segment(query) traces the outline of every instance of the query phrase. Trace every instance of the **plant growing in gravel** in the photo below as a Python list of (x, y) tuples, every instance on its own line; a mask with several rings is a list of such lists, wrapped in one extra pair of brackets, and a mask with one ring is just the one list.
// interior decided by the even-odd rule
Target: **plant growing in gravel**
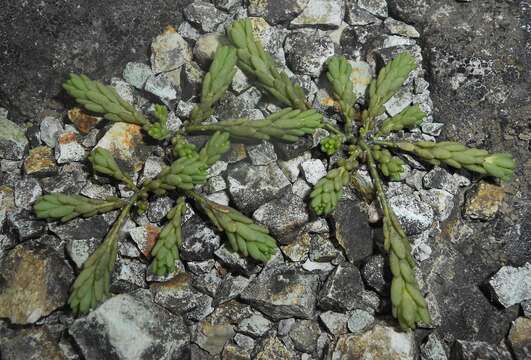
[[(511, 177), (516, 164), (509, 153), (493, 153), (452, 142), (409, 141), (399, 137), (397, 132), (412, 129), (421, 123), (425, 116), (418, 105), (409, 106), (397, 115), (381, 121), (385, 103), (398, 91), (416, 65), (414, 59), (406, 53), (399, 54), (382, 68), (369, 85), (365, 102), (360, 103), (354, 93), (351, 78), (352, 68), (345, 57), (335, 56), (328, 60), (326, 73), (343, 121), (341, 128), (324, 120), (321, 114), (309, 106), (302, 89), (280, 70), (255, 37), (250, 20), (238, 20), (227, 29), (232, 46), (219, 46), (203, 82), (200, 100), (181, 130), (171, 136), (166, 126), (168, 111), (163, 105), (156, 105), (154, 123), (120, 97), (114, 89), (84, 76), (72, 75), (64, 85), (65, 90), (88, 111), (103, 115), (106, 120), (138, 124), (155, 140), (171, 140), (174, 159), (157, 177), (138, 186), (118, 165), (109, 151), (99, 148), (94, 149), (89, 157), (93, 170), (125, 184), (134, 194), (128, 199), (109, 198), (104, 200), (96, 200), (77, 195), (51, 194), (42, 196), (34, 206), (38, 218), (66, 221), (79, 216), (87, 217), (119, 209), (120, 214), (103, 242), (85, 263), (73, 286), (69, 302), (75, 313), (86, 313), (110, 295), (110, 277), (116, 258), (119, 233), (133, 208), (143, 211), (149, 197), (171, 193), (177, 200), (151, 252), (151, 272), (164, 276), (175, 270), (182, 238), (181, 223), (187, 201), (193, 202), (226, 237), (233, 251), (265, 263), (277, 250), (276, 242), (265, 229), (235, 209), (212, 202), (195, 190), (206, 181), (208, 169), (229, 149), (231, 140), (248, 139), (294, 142), (322, 127), (331, 133), (320, 142), (321, 151), (328, 156), (336, 155), (341, 159), (315, 186), (309, 197), (311, 207), (317, 215), (326, 216), (334, 210), (344, 188), (349, 182), (356, 183), (356, 170), (362, 163), (368, 168), (373, 184), (369, 191), (374, 194), (383, 214), (384, 249), (388, 252), (390, 269), (393, 276), (391, 288), (392, 311), (403, 329), (411, 329), (430, 322), (427, 305), (415, 278), (415, 263), (408, 238), (386, 198), (383, 185), (384, 178), (397, 179), (401, 177), (404, 163), (400, 154), (406, 153), (432, 165), (444, 165), (506, 180)], [(234, 119), (211, 123), (203, 123), (214, 111), (214, 106), (226, 91), (238, 66), (257, 86), (286, 108), (270, 115), (262, 120)], [(200, 150), (186, 140), (186, 136), (196, 132), (213, 134)]]

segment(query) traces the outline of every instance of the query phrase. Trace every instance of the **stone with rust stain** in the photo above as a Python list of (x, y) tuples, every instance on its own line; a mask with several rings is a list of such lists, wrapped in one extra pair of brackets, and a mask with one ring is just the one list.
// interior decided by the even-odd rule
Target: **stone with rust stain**
[(468, 194), (465, 206), (465, 215), (472, 219), (485, 220), (490, 220), (494, 218), (505, 196), (504, 190), (499, 186), (487, 183), (488, 182), (481, 182), (472, 192)]
[(84, 112), (78, 107), (73, 107), (75, 108), (70, 109), (67, 114), (69, 119), (76, 127), (82, 134), (87, 134), (97, 125), (101, 118), (95, 117), (88, 114)]
[(117, 161), (120, 166), (124, 166), (124, 170), (137, 172), (141, 170), (145, 161), (149, 155), (149, 147), (144, 144), (142, 130), (140, 126), (133, 124), (129, 124), (120, 122), (112, 125), (112, 126), (99, 141), (96, 146), (109, 150)]
[(66, 303), (68, 296), (68, 290), (73, 280), (72, 270), (57, 251), (41, 245), (32, 247), (23, 244), (16, 247), (0, 260), (0, 317), (7, 318), (14, 324), (27, 324), (34, 323), (42, 317), (49, 314)]
[(208, 296), (201, 293), (192, 287), (192, 283), (191, 276), (186, 273), (180, 273), (169, 281), (158, 283), (153, 283), (150, 288), (154, 296), (154, 302), (161, 306), (162, 306), (174, 313), (182, 314), (190, 311), (206, 301)]
[(332, 354), (332, 359), (381, 359), (404, 360), (412, 360), (416, 359), (416, 349), (414, 337), (412, 332), (407, 333), (398, 331), (391, 327), (376, 325), (373, 329), (361, 335), (355, 335), (351, 334), (341, 336), (338, 340)]
[(28, 157), (24, 160), (24, 167), (25, 173), (29, 175), (42, 176), (49, 176), (55, 174), (57, 171), (57, 166), (55, 160), (53, 156), (52, 149), (46, 146), (40, 146), (30, 150)]
[(0, 347), (2, 351), (2, 359), (7, 360), (38, 360), (42, 359), (51, 360), (67, 360), (68, 358), (64, 353), (54, 337), (50, 332), (47, 327), (42, 326), (36, 328), (22, 329), (6, 336), (2, 336), (0, 340)]
[(509, 343), (517, 360), (531, 359), (531, 318), (519, 317), (514, 321), (508, 336)]
[(155, 245), (158, 239), (160, 229), (156, 226), (150, 223), (148, 223), (142, 226), (133, 228), (129, 231), (130, 236), (144, 256), (148, 257), (150, 254), (152, 249)]

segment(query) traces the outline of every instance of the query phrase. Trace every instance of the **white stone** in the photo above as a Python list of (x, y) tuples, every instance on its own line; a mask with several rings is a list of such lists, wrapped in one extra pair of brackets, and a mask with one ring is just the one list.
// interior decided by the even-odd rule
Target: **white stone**
[(399, 221), (405, 229), (406, 233), (409, 235), (417, 234), (425, 230), (431, 226), (434, 219), (433, 209), (427, 204), (419, 200), (416, 196), (412, 196), (407, 194), (390, 197), (389, 202)]
[(291, 159), (285, 161), (281, 160), (277, 162), (279, 166), (291, 182), (295, 182), (300, 174), (300, 165), (305, 161), (311, 158), (311, 154), (309, 152), (305, 152), (305, 153), (301, 155)]
[(208, 199), (214, 202), (228, 207), (230, 199), (229, 197), (225, 191), (221, 191), (219, 192), (213, 193), (206, 196), (207, 198)]
[(59, 135), (58, 139), (58, 143), (55, 150), (55, 156), (57, 163), (61, 164), (71, 162), (80, 161), (85, 158), (85, 150), (83, 146), (77, 142), (76, 134), (72, 132), (67, 132)]
[(395, 116), (403, 110), (412, 103), (413, 99), (413, 95), (408, 91), (400, 90), (384, 104), (385, 109), (390, 116)]
[(312, 189), (311, 187), (305, 180), (301, 179), (298, 179), (293, 183), (292, 188), (292, 192), (296, 195), (303, 199), (310, 193)]
[(267, 165), (277, 160), (277, 156), (273, 144), (267, 141), (263, 141), (263, 142), (257, 145), (252, 145), (247, 147), (247, 152), (252, 164), (255, 165)]
[(524, 301), (531, 299), (531, 263), (527, 262), (524, 266), (520, 267), (504, 266), (493, 276), (489, 282), (489, 284), (493, 290), (499, 302), (506, 308)]
[(47, 145), (51, 148), (55, 148), (57, 141), (57, 136), (63, 132), (63, 123), (59, 118), (51, 116), (47, 116), (40, 122), (40, 139)]
[(309, 159), (301, 163), (301, 168), (305, 178), (308, 183), (315, 185), (322, 177), (326, 176), (327, 172), (325, 167), (321, 161), (317, 159)]
[(302, 268), (310, 272), (317, 271), (328, 272), (333, 270), (335, 266), (330, 263), (324, 262), (315, 262), (308, 259), (303, 263)]
[(344, 2), (341, 0), (310, 0), (307, 5), (299, 16), (292, 20), (291, 25), (294, 27), (317, 26), (316, 25), (332, 27), (339, 27), (344, 16)]

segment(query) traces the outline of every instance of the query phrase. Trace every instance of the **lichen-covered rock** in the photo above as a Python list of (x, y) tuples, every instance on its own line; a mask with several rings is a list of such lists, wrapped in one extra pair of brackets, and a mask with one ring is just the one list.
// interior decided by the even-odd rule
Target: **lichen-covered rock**
[(497, 301), (505, 307), (509, 307), (522, 301), (531, 299), (531, 263), (527, 262), (524, 266), (516, 268), (511, 266), (502, 267), (489, 281), (489, 285), (496, 297)]
[(156, 96), (166, 105), (170, 108), (173, 108), (176, 101), (181, 92), (180, 69), (169, 72), (156, 74), (150, 77), (146, 82), (144, 89), (148, 92)]
[(254, 352), (253, 350), (252, 359), (259, 360), (279, 360), (292, 359), (296, 356), (294, 352), (288, 349), (281, 341), (278, 337), (274, 336), (270, 336), (262, 339), (256, 346)]
[(332, 215), (335, 232), (335, 236), (338, 243), (345, 253), (349, 261), (353, 262), (357, 262), (371, 255), (373, 251), (372, 231), (367, 219), (367, 215), (361, 210), (360, 205), (356, 201), (348, 199), (341, 199), (338, 203), (336, 208)]
[(268, 228), (276, 239), (283, 244), (293, 241), (296, 237), (300, 228), (309, 220), (309, 216), (304, 200), (291, 193), (287, 193), (283, 198), (276, 199), (261, 206), (253, 213), (253, 218), (258, 222), (268, 227)]
[(448, 360), (448, 355), (447, 357), (446, 351), (442, 342), (439, 338), (436, 333), (431, 333), (428, 337), (426, 342), (421, 345), (420, 352), (420, 356), (421, 360)]
[(19, 126), (6, 118), (7, 114), (0, 113), (0, 127), (2, 130), (0, 133), (0, 157), (9, 160), (21, 160), (29, 143), (28, 139), (26, 138), (24, 130)]
[(69, 359), (62, 350), (54, 336), (45, 326), (23, 329), (7, 336), (3, 335), (0, 341), (0, 348), (2, 355), (2, 359), (7, 360), (39, 360), (43, 359), (50, 360), (65, 360)]
[(501, 187), (485, 182), (481, 182), (469, 193), (467, 193), (467, 199), (464, 211), (465, 215), (472, 219), (487, 220), (492, 220), (496, 215), (505, 197), (505, 192)]
[(302, 13), (291, 22), (291, 25), (295, 27), (322, 26), (336, 28), (340, 26), (344, 16), (344, 2), (339, 0), (310, 0)]
[(319, 295), (319, 307), (325, 310), (342, 311), (350, 310), (357, 308), (361, 305), (361, 294), (364, 288), (359, 270), (353, 265), (349, 263), (344, 263), (337, 266), (333, 273), (329, 276), (322, 288)]
[(298, 350), (302, 352), (309, 353), (313, 353), (316, 349), (317, 345), (317, 341), (319, 337), (321, 332), (319, 326), (317, 322), (312, 320), (298, 320), (291, 328), (289, 332), (289, 336), (293, 343), (294, 347)]
[(125, 67), (122, 74), (124, 79), (131, 85), (138, 89), (143, 89), (146, 82), (148, 78), (149, 78), (153, 75), (153, 71), (151, 69), (148, 65), (143, 63), (128, 62)]
[(412, 360), (416, 359), (416, 349), (414, 337), (412, 332), (407, 333), (403, 332), (399, 332), (393, 328), (381, 325), (376, 325), (373, 329), (361, 335), (342, 335), (338, 340), (332, 352), (331, 358), (340, 360), (347, 359), (383, 359)]
[(174, 315), (151, 301), (149, 290), (139, 290), (131, 294), (122, 294), (112, 297), (87, 316), (76, 320), (69, 329), (69, 333), (73, 336), (85, 359), (89, 360), (110, 359), (146, 359), (179, 358), (186, 354), (189, 340), (189, 332), (180, 316)]
[(340, 313), (331, 311), (322, 312), (319, 316), (319, 318), (326, 328), (331, 334), (336, 336), (343, 334), (347, 332), (347, 323), (349, 319), (349, 315), (346, 313)]
[(531, 319), (523, 317), (519, 317), (514, 321), (508, 336), (509, 343), (512, 350), (517, 360), (523, 360), (531, 358)]
[(318, 275), (314, 275), (306, 272), (300, 268), (287, 266), (277, 266), (263, 272), (251, 282), (241, 295), (242, 299), (249, 302), (252, 306), (268, 316), (276, 320), (291, 317), (305, 318), (307, 319), (312, 317), (314, 313), (316, 300), (316, 294), (319, 281)]
[(8, 318), (13, 324), (30, 324), (49, 314), (66, 303), (68, 296), (68, 290), (74, 276), (71, 269), (58, 252), (44, 246), (23, 244), (16, 247), (0, 260), (0, 273), (2, 277), (2, 290), (0, 294), (0, 317)]
[(270, 321), (259, 313), (251, 315), (253, 316), (244, 319), (239, 323), (237, 328), (238, 332), (254, 337), (259, 337), (266, 333), (270, 329), (272, 325)]
[(317, 77), (321, 74), (324, 64), (328, 58), (334, 55), (334, 44), (327, 34), (319, 30), (301, 30), (290, 33), (287, 37), (284, 47), (286, 54), (286, 59), (289, 66), (295, 73)]
[(34, 148), (30, 150), (28, 157), (24, 161), (24, 170), (27, 175), (42, 176), (49, 176), (55, 174), (57, 171), (57, 167), (52, 151), (52, 149), (46, 146), (40, 146)]
[(375, 320), (373, 315), (365, 310), (361, 310), (357, 309), (352, 311), (348, 320), (347, 325), (349, 331), (355, 334), (361, 334), (369, 327), (373, 324)]

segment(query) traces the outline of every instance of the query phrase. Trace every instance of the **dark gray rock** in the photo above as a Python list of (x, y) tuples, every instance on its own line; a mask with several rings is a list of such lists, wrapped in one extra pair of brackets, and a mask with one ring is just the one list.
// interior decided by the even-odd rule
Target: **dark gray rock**
[(253, 218), (258, 222), (268, 227), (272, 234), (281, 244), (285, 244), (294, 240), (302, 226), (309, 220), (309, 214), (307, 210), (305, 201), (296, 195), (287, 192), (282, 198), (276, 199), (261, 206), (253, 213)]
[(79, 194), (87, 182), (88, 174), (80, 163), (72, 163), (61, 166), (57, 175), (41, 179), (41, 182), (44, 192), (61, 192), (71, 194)]
[(214, 305), (218, 305), (238, 297), (244, 289), (249, 285), (250, 279), (240, 275), (234, 276), (229, 273), (224, 278), (217, 290), (215, 298)]
[(388, 268), (387, 270), (385, 259), (382, 255), (375, 255), (371, 256), (363, 266), (361, 270), (361, 274), (365, 282), (369, 287), (373, 289), (381, 295), (384, 296), (388, 293), (389, 289), (390, 281), (386, 280), (387, 278)]
[(485, 342), (475, 341), (476, 342), (457, 340), (453, 346), (450, 357), (451, 360), (474, 360), (478, 359), (501, 360), (511, 360), (512, 358), (511, 354), (505, 350)]
[(318, 262), (327, 262), (332, 261), (342, 255), (341, 254), (340, 250), (336, 249), (331, 239), (328, 238), (319, 234), (310, 234), (310, 249), (309, 256), (310, 260)]
[(167, 309), (173, 313), (180, 314), (186, 313), (206, 302), (207, 295), (201, 293), (193, 288), (191, 278), (188, 274), (182, 273), (166, 282), (152, 284), (150, 288), (153, 294), (153, 301), (157, 304)]
[(351, 310), (357, 308), (361, 305), (361, 294), (364, 289), (363, 283), (358, 269), (353, 265), (349, 263), (344, 263), (337, 266), (335, 270), (330, 274), (319, 294), (319, 307), (324, 310), (343, 311)]
[(155, 201), (150, 203), (147, 212), (147, 216), (150, 221), (154, 223), (157, 223), (164, 219), (167, 214), (173, 206), (175, 202), (175, 200), (169, 197), (158, 197)]
[(140, 290), (131, 294), (123, 294), (112, 297), (87, 316), (76, 320), (70, 328), (69, 333), (73, 336), (85, 359), (146, 359), (179, 358), (186, 354), (189, 340), (189, 332), (180, 316), (174, 315), (151, 301), (149, 290)]
[(220, 247), (220, 237), (213, 231), (209, 225), (198, 216), (194, 216), (183, 225), (182, 228), (183, 240), (179, 249), (181, 258), (186, 261), (204, 261), (213, 257), (214, 252)]
[(369, 256), (373, 253), (373, 249), (372, 230), (368, 223), (367, 214), (361, 210), (359, 203), (353, 200), (344, 198), (340, 200), (332, 216), (335, 232), (336, 240), (345, 253), (349, 261), (354, 262), (358, 262)]
[(30, 177), (26, 177), (16, 182), (15, 187), (14, 200), (17, 207), (26, 209), (30, 209), (32, 205), (42, 194), (42, 189), (38, 181), (34, 178)]
[(242, 299), (249, 302), (252, 306), (266, 315), (276, 320), (290, 317), (305, 318), (311, 318), (314, 314), (316, 299), (316, 294), (319, 282), (318, 275), (310, 274), (299, 268), (291, 266), (276, 266), (263, 272), (251, 282), (241, 295)]
[(242, 320), (238, 325), (237, 331), (244, 334), (254, 337), (259, 337), (265, 334), (272, 326), (271, 321), (258, 313)]
[(324, 64), (328, 58), (334, 55), (334, 44), (327, 34), (318, 30), (303, 30), (290, 33), (287, 37), (284, 47), (286, 54), (286, 59), (291, 70), (298, 74), (307, 75), (318, 77), (322, 70)]
[(423, 202), (416, 196), (405, 194), (391, 197), (389, 200), (389, 204), (395, 213), (405, 232), (409, 235), (413, 235), (418, 234), (427, 229), (431, 226), (434, 220), (434, 211), (429, 205)]
[(35, 219), (34, 213), (29, 210), (17, 210), (19, 211), (8, 212), (5, 227), (5, 233), (15, 242), (21, 242), (30, 239), (37, 238), (44, 233), (46, 226), (46, 221)]
[(229, 244), (223, 244), (219, 249), (215, 251), (215, 255), (218, 260), (223, 266), (236, 273), (240, 273), (247, 276), (254, 274), (260, 271), (261, 267), (259, 264), (248, 257), (241, 257), (238, 253), (231, 250)]
[(166, 24), (178, 24), (181, 20), (181, 10), (189, 1), (176, 1), (169, 3), (142, 2), (138, 0), (88, 4), (83, 1), (77, 0), (65, 4), (49, 2), (44, 5), (30, 2), (22, 7), (17, 3), (6, 3), (0, 16), (0, 41), (2, 45), (3, 67), (8, 70), (0, 85), (0, 106), (7, 106), (15, 122), (21, 123), (26, 119), (31, 119), (45, 109), (57, 107), (57, 103), (51, 99), (61, 91), (60, 85), (66, 78), (69, 72), (84, 73), (95, 79), (108, 79), (114, 75), (120, 74), (126, 63), (133, 61), (145, 62), (147, 50), (152, 39)]
[(275, 144), (276, 149), (280, 159), (285, 160), (289, 160), (302, 155), (313, 147), (313, 141), (311, 137), (307, 136), (303, 137), (299, 137), (297, 141), (293, 143), (279, 143)]
[(289, 336), (293, 343), (294, 347), (298, 350), (302, 352), (309, 353), (313, 353), (316, 349), (317, 345), (317, 341), (319, 337), (321, 332), (319, 326), (317, 322), (312, 320), (298, 320), (291, 328), (289, 332)]

